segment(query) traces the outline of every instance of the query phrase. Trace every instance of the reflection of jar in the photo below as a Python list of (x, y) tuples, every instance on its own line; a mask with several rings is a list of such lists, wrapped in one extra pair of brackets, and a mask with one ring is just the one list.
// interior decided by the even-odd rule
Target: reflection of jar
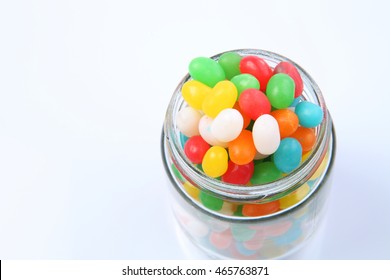
[[(282, 258), (287, 256), (303, 245), (316, 229), (320, 220), (322, 207), (326, 198), (328, 181), (335, 152), (335, 140), (332, 122), (321, 93), (317, 85), (305, 71), (289, 59), (273, 53), (264, 51), (247, 49), (235, 51), (242, 56), (253, 55), (261, 57), (273, 68), (281, 61), (288, 61), (294, 64), (300, 72), (304, 84), (303, 99), (321, 106), (324, 112), (324, 118), (321, 124), (316, 128), (317, 140), (311, 153), (304, 159), (299, 167), (286, 176), (276, 181), (261, 185), (245, 186), (233, 185), (208, 177), (199, 169), (186, 159), (183, 149), (183, 139), (176, 126), (176, 114), (183, 107), (187, 106), (181, 95), (181, 87), (191, 76), (186, 75), (175, 91), (168, 107), (164, 127), (162, 142), (163, 160), (172, 183), (175, 200), (174, 211), (178, 221), (186, 235), (198, 246), (213, 258), (254, 259)], [(278, 209), (271, 212), (259, 211), (257, 216), (243, 216), (242, 209), (247, 205), (259, 205), (260, 209), (266, 205), (278, 205)], [(218, 60), (220, 54), (211, 58)]]

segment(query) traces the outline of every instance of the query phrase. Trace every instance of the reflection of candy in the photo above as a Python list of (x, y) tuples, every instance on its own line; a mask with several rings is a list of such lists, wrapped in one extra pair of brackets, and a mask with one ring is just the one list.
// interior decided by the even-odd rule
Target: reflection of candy
[(258, 250), (263, 247), (263, 243), (266, 237), (264, 233), (261, 231), (257, 231), (253, 238), (244, 242), (243, 241), (243, 245), (246, 249), (250, 250), (254, 250), (254, 251)]
[(256, 233), (256, 231), (252, 229), (251, 230), (248, 226), (239, 224), (232, 224), (231, 229), (232, 234), (234, 239), (241, 242), (244, 241), (250, 240)]
[(237, 249), (240, 254), (247, 256), (251, 256), (255, 254), (256, 254), (256, 250), (251, 250), (247, 248), (246, 248), (244, 244), (240, 242), (236, 242), (235, 244)]
[(188, 222), (189, 223), (183, 224), (183, 225), (189, 234), (190, 233), (192, 236), (197, 237), (203, 237), (207, 235), (209, 231), (209, 228), (203, 223), (194, 219)]
[(233, 239), (230, 230), (225, 230), (227, 231), (219, 232), (211, 232), (209, 238), (210, 243), (218, 249), (225, 249), (229, 247)]
[(276, 244), (280, 246), (283, 245), (292, 245), (292, 243), (296, 241), (300, 238), (303, 233), (299, 225), (295, 224), (289, 229), (289, 230), (286, 234), (276, 237), (273, 239)]

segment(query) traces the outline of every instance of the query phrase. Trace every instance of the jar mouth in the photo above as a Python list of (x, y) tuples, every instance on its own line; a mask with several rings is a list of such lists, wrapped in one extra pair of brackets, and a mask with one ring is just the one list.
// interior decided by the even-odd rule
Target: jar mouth
[[(182, 96), (181, 89), (184, 83), (191, 79), (190, 75), (187, 73), (181, 81), (175, 90), (168, 106), (164, 126), (164, 132), (172, 158), (187, 176), (189, 180), (202, 189), (209, 191), (226, 200), (239, 201), (251, 201), (252, 203), (258, 200), (266, 201), (276, 199), (293, 191), (301, 185), (316, 171), (324, 156), (329, 144), (326, 140), (331, 136), (332, 130), (332, 121), (328, 111), (321, 91), (316, 83), (313, 79), (303, 68), (293, 61), (281, 55), (268, 51), (256, 49), (238, 49), (225, 52), (236, 52), (242, 56), (254, 55), (263, 58), (273, 69), (280, 61), (287, 61), (291, 63), (296, 67), (300, 74), (304, 85), (302, 96), (303, 100), (307, 100), (320, 106), (324, 113), (323, 121), (319, 126), (315, 128), (317, 137), (316, 142), (309, 156), (300, 166), (284, 177), (269, 183), (249, 186), (230, 184), (208, 176), (187, 159), (182, 146), (180, 137), (180, 133), (176, 127), (176, 115), (180, 109), (187, 105)], [(216, 61), (224, 52), (210, 57)]]

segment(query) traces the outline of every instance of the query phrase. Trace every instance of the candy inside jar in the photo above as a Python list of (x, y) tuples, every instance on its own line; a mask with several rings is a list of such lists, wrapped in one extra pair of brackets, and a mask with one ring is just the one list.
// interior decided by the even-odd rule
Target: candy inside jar
[[(192, 239), (199, 239), (199, 231), (203, 234), (199, 242), (213, 243), (212, 251), (227, 246), (229, 252), (251, 253), (262, 258), (268, 254), (277, 256), (278, 252), (255, 252), (265, 242), (267, 248), (274, 248), (274, 240), (269, 245), (266, 237), (261, 234), (266, 227), (274, 237), (274, 219), (281, 220), (283, 225), (292, 224), (293, 212), (304, 213), (314, 218), (310, 212), (321, 212), (303, 205), (311, 197), (315, 207), (317, 199), (313, 199), (314, 195), (329, 175), (335, 152), (332, 122), (320, 90), (311, 77), (299, 66), (289, 59), (274, 53), (260, 50), (245, 49), (226, 52), (209, 58), (201, 57), (193, 59), (189, 64), (189, 72), (179, 84), (168, 107), (163, 132), (163, 159), (173, 186), (173, 192), (181, 196), (181, 206), (175, 208), (185, 212), (176, 214), (182, 227)], [(248, 227), (254, 236), (243, 241), (236, 234)], [(296, 246), (288, 243), (284, 233), (277, 237), (279, 241), (288, 245), (288, 251)], [(294, 233), (296, 238), (301, 239), (297, 232), (305, 234), (302, 223)], [(215, 231), (214, 227), (223, 223), (219, 219), (226, 221), (223, 229)], [(208, 225), (200, 230), (194, 226)], [(258, 233), (252, 229), (261, 229)]]

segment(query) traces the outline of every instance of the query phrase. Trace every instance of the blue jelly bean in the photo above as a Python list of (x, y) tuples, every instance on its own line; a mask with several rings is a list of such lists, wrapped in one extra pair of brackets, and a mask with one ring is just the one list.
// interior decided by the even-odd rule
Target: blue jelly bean
[(297, 96), (289, 107), (296, 107), (296, 105), (298, 105), (302, 100), (302, 96), (298, 96), (298, 98)]
[(311, 128), (315, 127), (321, 123), (323, 119), (323, 111), (321, 107), (313, 103), (307, 101), (303, 101), (303, 102), (298, 103), (295, 108), (295, 113), (298, 117), (299, 121), (299, 124), (304, 127)]
[(299, 166), (301, 161), (302, 155), (302, 148), (299, 142), (294, 138), (289, 138), (289, 137), (281, 140), (280, 144), (273, 156), (273, 160), (276, 167), (281, 171), (285, 173), (289, 173)]
[(182, 146), (183, 149), (185, 144), (189, 138), (185, 135), (182, 133), (180, 133), (180, 142)]

